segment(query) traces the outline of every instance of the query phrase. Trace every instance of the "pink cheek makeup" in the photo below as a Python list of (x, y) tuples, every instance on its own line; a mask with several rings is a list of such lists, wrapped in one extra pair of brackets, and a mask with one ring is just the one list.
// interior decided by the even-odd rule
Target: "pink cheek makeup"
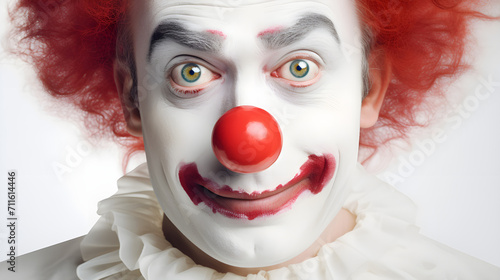
[(250, 194), (236, 191), (227, 185), (221, 186), (207, 178), (203, 178), (199, 173), (196, 163), (182, 164), (179, 171), (179, 179), (183, 188), (194, 204), (198, 205), (203, 202), (211, 209), (213, 213), (219, 213), (229, 218), (244, 219), (252, 220), (259, 217), (270, 216), (275, 214), (282, 210), (291, 206), (304, 191), (309, 190), (312, 194), (316, 194), (320, 193), (328, 182), (332, 179), (336, 169), (336, 161), (333, 155), (328, 154), (319, 156), (315, 155), (310, 155), (307, 160), (301, 167), (299, 172), (289, 182), (284, 185), (281, 184), (273, 190), (264, 191), (260, 193), (256, 192)]

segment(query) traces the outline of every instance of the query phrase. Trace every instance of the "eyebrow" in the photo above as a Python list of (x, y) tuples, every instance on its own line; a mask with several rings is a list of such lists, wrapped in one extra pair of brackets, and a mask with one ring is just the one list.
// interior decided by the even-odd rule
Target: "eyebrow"
[(156, 27), (151, 37), (148, 55), (148, 60), (150, 60), (155, 47), (164, 41), (168, 40), (172, 40), (175, 42), (192, 49), (207, 52), (221, 52), (223, 37), (209, 32), (201, 32), (189, 30), (184, 25), (177, 21), (168, 20), (161, 23)]
[(265, 33), (259, 37), (268, 49), (278, 49), (292, 44), (304, 38), (304, 37), (315, 29), (324, 28), (334, 37), (336, 41), (340, 44), (340, 39), (334, 24), (330, 19), (323, 15), (315, 13), (310, 13), (302, 17), (292, 26), (275, 32)]

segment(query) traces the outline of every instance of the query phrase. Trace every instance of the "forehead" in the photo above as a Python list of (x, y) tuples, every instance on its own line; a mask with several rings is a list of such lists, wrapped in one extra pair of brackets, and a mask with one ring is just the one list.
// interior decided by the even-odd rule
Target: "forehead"
[(141, 42), (148, 41), (154, 29), (162, 22), (166, 20), (174, 20), (182, 22), (184, 26), (192, 30), (199, 31), (209, 30), (219, 32), (227, 37), (256, 36), (268, 31), (291, 26), (306, 14), (322, 14), (333, 22), (341, 40), (349, 44), (355, 44), (359, 35), (358, 21), (354, 1), (350, 0), (227, 0), (212, 1), (202, 0), (132, 0), (131, 17), (135, 39)]

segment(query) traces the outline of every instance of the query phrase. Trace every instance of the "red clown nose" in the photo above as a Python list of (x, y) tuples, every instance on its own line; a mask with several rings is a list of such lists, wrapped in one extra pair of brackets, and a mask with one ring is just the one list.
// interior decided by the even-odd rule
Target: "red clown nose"
[(265, 170), (269, 167), (277, 160), (282, 148), (282, 138), (279, 126), (277, 122), (269, 113), (262, 109), (251, 106), (240, 106), (232, 109), (225, 113), (217, 122), (214, 127), (212, 137), (212, 147), (217, 158), (223, 165), (234, 172), (243, 173), (253, 173)]

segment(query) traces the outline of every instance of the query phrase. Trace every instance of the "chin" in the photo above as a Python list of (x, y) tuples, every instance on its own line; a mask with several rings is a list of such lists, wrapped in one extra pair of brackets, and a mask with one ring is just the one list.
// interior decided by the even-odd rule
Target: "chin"
[(266, 267), (289, 261), (308, 249), (319, 237), (341, 208), (343, 196), (335, 189), (337, 161), (332, 154), (310, 155), (295, 176), (289, 181), (271, 190), (251, 194), (235, 191), (227, 186), (222, 186), (200, 175), (194, 163), (181, 164), (179, 170), (179, 182), (190, 199), (191, 207), (189, 221), (183, 220), (179, 228), (197, 247), (213, 258), (228, 265), (245, 268)]

